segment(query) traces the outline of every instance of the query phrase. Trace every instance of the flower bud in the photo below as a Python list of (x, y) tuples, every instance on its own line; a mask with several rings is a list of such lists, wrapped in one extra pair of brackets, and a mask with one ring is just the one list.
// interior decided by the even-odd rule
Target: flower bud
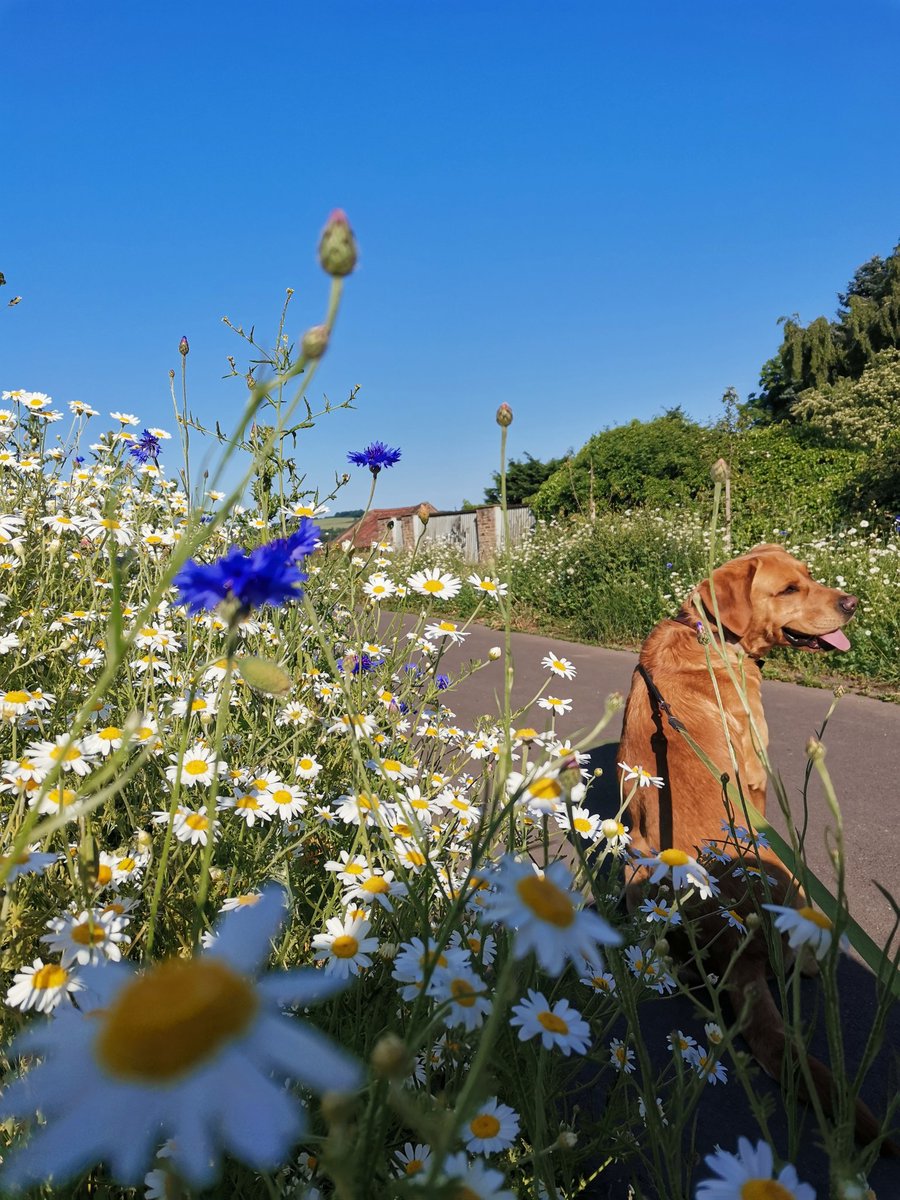
[(357, 260), (357, 249), (354, 236), (345, 213), (340, 209), (335, 209), (330, 215), (323, 230), (319, 245), (319, 260), (322, 267), (328, 274), (337, 277), (347, 276), (353, 271)]
[(730, 477), (730, 469), (727, 463), (723, 458), (719, 458), (713, 465), (710, 472), (713, 482), (721, 484), (727, 481)]
[(398, 1035), (390, 1032), (383, 1035), (374, 1046), (370, 1059), (373, 1072), (377, 1077), (387, 1080), (404, 1080), (409, 1074), (412, 1067), (412, 1059), (405, 1043)]
[(817, 739), (811, 736), (806, 745), (806, 754), (812, 763), (823, 761), (826, 753), (826, 747)]
[(670, 945), (667, 939), (661, 936), (654, 944), (654, 953), (663, 959), (670, 954)]
[(431, 511), (427, 504), (421, 503), (416, 514), (418, 518), (423, 525), (427, 525), (431, 514)]
[(175, 379), (175, 372), (173, 368), (169, 370), (169, 375), (170, 381)]
[(303, 335), (301, 343), (302, 353), (311, 361), (322, 357), (327, 349), (330, 335), (327, 325), (321, 324), (309, 328)]
[(179, 353), (184, 357), (186, 357), (190, 349), (188, 340), (186, 336), (182, 336), (179, 345)]
[(559, 1132), (556, 1144), (560, 1149), (573, 1149), (577, 1143), (577, 1136), (573, 1130), (564, 1129)]
[(344, 1124), (351, 1119), (356, 1108), (355, 1098), (350, 1094), (333, 1091), (328, 1091), (321, 1097), (321, 1110), (324, 1118), (329, 1125), (337, 1125)]
[(508, 404), (504, 402), (499, 407), (496, 414), (496, 423), (502, 427), (507, 427), (512, 424), (513, 417), (513, 413), (511, 408)]
[(758, 929), (761, 923), (761, 917), (759, 913), (755, 912), (750, 912), (746, 918), (746, 923), (748, 930), (753, 931)]
[(494, 646), (489, 649), (488, 658), (492, 661), (496, 661), (502, 657), (502, 649), (498, 646)]

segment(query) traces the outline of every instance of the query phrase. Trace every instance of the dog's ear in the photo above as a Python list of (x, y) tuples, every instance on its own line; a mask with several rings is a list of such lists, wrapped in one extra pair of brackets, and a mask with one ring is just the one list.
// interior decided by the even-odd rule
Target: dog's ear
[[(750, 627), (753, 610), (751, 599), (752, 583), (758, 567), (758, 559), (749, 556), (731, 561), (714, 570), (712, 577), (721, 624), (739, 637), (745, 636)], [(715, 624), (715, 611), (709, 578), (699, 584), (698, 593), (710, 625)]]

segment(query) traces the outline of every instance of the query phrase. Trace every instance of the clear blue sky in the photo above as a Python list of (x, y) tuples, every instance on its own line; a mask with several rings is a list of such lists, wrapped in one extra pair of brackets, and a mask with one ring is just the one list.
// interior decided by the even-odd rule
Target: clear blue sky
[[(815, 0), (567, 2), (411, 0), (138, 3), (120, 0), (0, 0), (3, 84), (0, 102), (0, 265), (10, 285), (0, 293), (0, 387), (46, 390), (59, 405), (76, 398), (173, 428), (167, 376), (183, 333), (189, 337), (191, 406), (202, 419), (231, 423), (245, 399), (241, 383), (220, 378), (241, 346), (220, 321), (225, 313), (272, 342), (285, 287), (295, 288), (291, 334), (321, 319), (328, 282), (314, 259), (318, 234), (329, 209), (344, 207), (359, 237), (361, 260), (311, 399), (326, 393), (336, 402), (360, 384), (357, 412), (334, 414), (301, 443), (300, 460), (323, 486), (346, 467), (345, 454), (378, 437), (403, 448), (403, 461), (379, 480), (380, 504), (479, 500), (497, 460), (496, 405), (512, 404), (511, 454), (550, 457), (578, 447), (596, 430), (678, 404), (700, 419), (714, 414), (728, 384), (746, 395), (779, 342), (778, 316), (831, 314), (855, 266), (900, 238), (900, 4), (895, 0)], [(336, 507), (362, 504), (368, 484), (360, 475)]]

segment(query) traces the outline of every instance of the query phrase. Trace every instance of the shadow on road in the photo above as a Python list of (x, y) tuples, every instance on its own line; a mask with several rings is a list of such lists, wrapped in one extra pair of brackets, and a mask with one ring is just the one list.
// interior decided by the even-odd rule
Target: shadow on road
[[(699, 1106), (695, 1145), (701, 1158), (718, 1146), (736, 1152), (739, 1135), (755, 1142), (760, 1136), (745, 1092), (730, 1069), (728, 1083), (708, 1086)], [(876, 1010), (875, 980), (870, 970), (847, 953), (839, 961), (838, 974), (845, 1063), (851, 1076), (860, 1061)], [(675, 996), (646, 1003), (641, 1010), (641, 1033), (655, 1068), (660, 1072), (670, 1059), (666, 1041), (668, 1032), (678, 1028), (704, 1042), (703, 1027), (689, 998)], [(863, 1089), (863, 1097), (878, 1116), (898, 1090), (898, 1049), (900, 1045), (900, 1007), (895, 1003), (888, 1019), (884, 1043)], [(604, 818), (615, 817), (620, 803), (616, 767), (617, 744), (613, 742), (591, 750), (587, 772), (602, 771), (589, 787), (586, 805)], [(790, 1159), (797, 1168), (800, 1179), (813, 1185), (820, 1200), (829, 1196), (828, 1164), (811, 1111), (802, 1106), (799, 1116), (803, 1124), (799, 1147)], [(803, 1019), (814, 1030), (810, 1043), (811, 1053), (828, 1064), (830, 1057), (825, 1033), (820, 983), (813, 979), (801, 982)], [(788, 1125), (780, 1087), (757, 1068), (754, 1083), (757, 1094), (767, 1097), (771, 1109), (770, 1130), (776, 1153), (788, 1158)], [(879, 1200), (900, 1200), (900, 1161), (880, 1158), (867, 1178)], [(584, 1195), (618, 1200), (627, 1195), (626, 1186), (633, 1173), (609, 1167)], [(648, 1200), (669, 1200), (655, 1195), (647, 1179), (634, 1179)], [(709, 1173), (701, 1162), (695, 1178), (702, 1179)], [(611, 1036), (622, 1036), (622, 1030), (614, 1030)], [(597, 1096), (596, 1103), (602, 1106), (603, 1096)]]

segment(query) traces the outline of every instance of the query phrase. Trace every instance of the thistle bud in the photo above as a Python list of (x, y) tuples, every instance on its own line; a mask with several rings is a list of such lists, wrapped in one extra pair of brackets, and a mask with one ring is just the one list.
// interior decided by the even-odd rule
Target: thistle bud
[(819, 762), (824, 759), (826, 752), (826, 747), (817, 739), (811, 736), (806, 745), (806, 753), (811, 762)]
[(186, 336), (182, 336), (179, 345), (179, 353), (185, 358), (188, 354), (190, 349), (188, 340)]
[(377, 1077), (387, 1080), (402, 1080), (408, 1076), (412, 1067), (411, 1056), (404, 1042), (398, 1035), (389, 1032), (383, 1035), (374, 1046), (370, 1059), (373, 1072)]
[(301, 351), (308, 359), (313, 360), (321, 358), (327, 349), (329, 340), (329, 330), (327, 325), (321, 324), (309, 328), (303, 335), (301, 343)]
[(496, 414), (496, 423), (502, 427), (507, 427), (512, 424), (513, 417), (513, 413), (511, 408), (508, 404), (504, 402), (499, 407)]
[(423, 502), (418, 508), (416, 514), (419, 520), (423, 525), (427, 525), (431, 514), (429, 507)]
[(318, 250), (320, 264), (327, 273), (336, 277), (343, 277), (352, 273), (357, 261), (357, 249), (354, 236), (345, 213), (340, 209), (336, 209), (330, 214), (322, 233)]
[(713, 465), (710, 472), (713, 482), (720, 484), (724, 483), (730, 478), (730, 469), (727, 463), (723, 458), (719, 458)]

